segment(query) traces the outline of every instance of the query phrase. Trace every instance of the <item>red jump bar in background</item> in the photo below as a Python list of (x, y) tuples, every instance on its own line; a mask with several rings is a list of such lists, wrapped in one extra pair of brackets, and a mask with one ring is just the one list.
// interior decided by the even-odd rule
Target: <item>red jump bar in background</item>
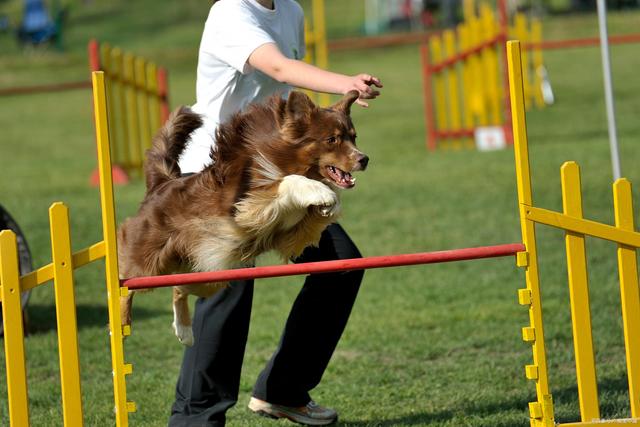
[[(550, 49), (557, 49), (576, 48), (596, 46), (600, 46), (600, 39), (596, 37), (591, 38), (572, 39), (562, 40), (547, 40), (537, 43), (524, 43), (524, 49), (541, 49), (545, 50)], [(609, 36), (609, 44), (613, 45), (617, 44), (636, 43), (640, 42), (640, 33), (635, 34), (615, 35)]]
[(521, 243), (490, 246), (421, 253), (370, 257), (296, 264), (257, 267), (207, 272), (179, 274), (133, 278), (121, 280), (121, 286), (131, 289), (139, 289), (163, 287), (212, 282), (220, 282), (294, 275), (335, 272), (401, 266), (426, 264), (509, 256), (525, 250), (525, 246)]

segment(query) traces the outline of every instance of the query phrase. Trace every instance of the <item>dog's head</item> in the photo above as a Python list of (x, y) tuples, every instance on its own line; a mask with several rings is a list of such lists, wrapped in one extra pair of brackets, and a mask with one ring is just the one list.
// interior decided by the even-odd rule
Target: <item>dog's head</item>
[(284, 120), (281, 130), (281, 134), (288, 143), (291, 152), (295, 157), (294, 161), (283, 167), (289, 173), (296, 173), (325, 183), (334, 188), (348, 189), (355, 185), (355, 179), (351, 172), (365, 170), (370, 159), (356, 147), (356, 132), (350, 117), (350, 108), (360, 95), (354, 90), (346, 94), (340, 101), (328, 108), (322, 108), (315, 105), (304, 93), (295, 91), (291, 92), (284, 107)]

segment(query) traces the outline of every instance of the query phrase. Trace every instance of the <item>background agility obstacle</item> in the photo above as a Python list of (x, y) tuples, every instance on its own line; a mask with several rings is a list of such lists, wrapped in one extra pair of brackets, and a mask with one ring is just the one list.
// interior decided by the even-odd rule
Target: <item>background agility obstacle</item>
[[(487, 2), (465, 1), (464, 21), (454, 29), (448, 29), (439, 34), (432, 34), (421, 48), (423, 70), (425, 111), (427, 131), (427, 147), (431, 150), (438, 148), (468, 148), (476, 146), (475, 134), (478, 128), (501, 128), (503, 136), (503, 143), (512, 144), (512, 133), (509, 120), (510, 110), (508, 94), (507, 67), (504, 47), (507, 39), (519, 39), (533, 47), (542, 42), (542, 27), (539, 19), (530, 19), (523, 13), (516, 13), (510, 25), (505, 1), (498, 1), (496, 13)], [(523, 53), (525, 102), (527, 108), (533, 105), (541, 109), (545, 104), (542, 90), (544, 65), (540, 48), (532, 48), (530, 54)]]

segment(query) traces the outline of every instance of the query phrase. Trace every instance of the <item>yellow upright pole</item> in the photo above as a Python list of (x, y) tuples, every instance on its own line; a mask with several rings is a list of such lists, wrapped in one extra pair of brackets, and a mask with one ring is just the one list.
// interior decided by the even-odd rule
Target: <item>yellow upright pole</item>
[(135, 404), (126, 400), (126, 382), (125, 375), (132, 372), (132, 365), (124, 363), (123, 337), (126, 333), (123, 331), (119, 306), (120, 295), (126, 292), (126, 288), (120, 289), (117, 259), (116, 226), (109, 146), (109, 138), (105, 98), (104, 75), (100, 72), (92, 72), (93, 85), (96, 137), (98, 148), (98, 158), (103, 230), (105, 246), (105, 268), (108, 303), (110, 338), (112, 357), (114, 395), (115, 403), (116, 425), (120, 427), (126, 427), (128, 423), (128, 412), (135, 412)]
[(52, 205), (49, 210), (52, 251), (52, 262), (54, 274), (54, 285), (56, 306), (62, 399), (64, 426), (83, 426), (82, 400), (78, 346), (75, 295), (74, 289), (73, 272), (74, 268), (72, 258), (68, 208), (64, 204), (57, 202)]
[(22, 310), (16, 237), (14, 231), (5, 230), (0, 232), (0, 289), (0, 294), (2, 298), (2, 314), (4, 321), (4, 340), (9, 416), (10, 426), (19, 427), (29, 426), (29, 416), (24, 343), (23, 315)]
[[(315, 62), (317, 66), (323, 69), (328, 69), (328, 51), (326, 35), (326, 29), (325, 6), (324, 0), (312, 0), (313, 28), (315, 52)], [(330, 102), (329, 94), (324, 93), (319, 94), (319, 103), (323, 106), (328, 106)]]
[[(112, 56), (113, 49), (111, 47), (108, 43), (102, 43), (100, 47), (102, 70), (105, 74), (105, 81), (107, 97), (107, 102), (109, 111), (116, 111), (116, 99), (114, 95), (115, 90), (114, 83), (114, 78)], [(117, 135), (115, 127), (116, 123), (115, 121), (109, 124), (110, 128), (110, 134), (113, 135), (113, 143), (111, 144), (112, 154), (115, 163), (124, 166), (124, 158), (126, 149), (126, 145), (114, 135)]]
[(527, 219), (527, 209), (533, 206), (525, 112), (521, 63), (520, 58), (520, 42), (512, 41), (507, 43), (509, 81), (514, 139), (514, 148), (522, 240), (526, 248), (526, 253), (517, 254), (518, 265), (525, 268), (525, 277), (527, 288), (519, 290), (519, 302), (529, 307), (530, 325), (522, 329), (523, 340), (532, 343), (533, 364), (525, 367), (526, 377), (536, 382), (537, 401), (529, 404), (531, 425), (535, 427), (554, 427), (553, 405), (548, 383), (548, 373), (545, 348), (536, 242), (535, 225), (532, 221)]
[(463, 8), (463, 18), (465, 22), (468, 22), (475, 17), (475, 1), (473, 0), (463, 0), (462, 4)]
[[(447, 69), (447, 75), (449, 110), (449, 115), (448, 130), (453, 131), (461, 131), (461, 126), (460, 101), (459, 96), (459, 84), (456, 66), (452, 66)], [(445, 30), (443, 34), (445, 57), (450, 58), (457, 54), (457, 48), (454, 30)], [(460, 141), (457, 137), (451, 140), (451, 146), (455, 148), (460, 148)]]
[[(572, 322), (578, 391), (581, 417), (582, 421), (589, 421), (600, 418), (597, 387), (595, 362), (593, 346), (587, 267), (584, 235), (566, 230), (565, 236)], [(562, 194), (564, 214), (577, 218), (583, 218), (580, 175), (578, 165), (574, 162), (567, 162), (561, 167)]]
[[(158, 70), (156, 64), (152, 62), (148, 62), (146, 69), (146, 83), (147, 85), (146, 89), (149, 95), (149, 117), (150, 115), (149, 123), (151, 130), (151, 137), (155, 134), (161, 126), (162, 121), (161, 119), (159, 91), (158, 84), (158, 76), (157, 78)], [(150, 144), (146, 148), (150, 148)]]
[[(500, 125), (502, 122), (502, 92), (500, 82), (498, 54), (495, 47), (487, 47), (482, 53), (485, 77), (485, 100), (489, 113), (489, 125)], [(488, 41), (492, 39), (497, 35), (499, 31), (495, 15), (491, 9), (487, 4), (482, 4), (480, 11), (484, 36), (484, 41)]]
[[(462, 74), (462, 83), (461, 87), (462, 97), (462, 103), (463, 127), (466, 129), (474, 129), (473, 93), (474, 79), (477, 77), (473, 75), (472, 59), (471, 56), (467, 56), (461, 63)], [(461, 23), (457, 28), (458, 38), (460, 42), (460, 51), (466, 51), (472, 47), (471, 40), (470, 27), (469, 23)], [(464, 145), (470, 148), (474, 146), (474, 138), (464, 137)]]
[(111, 144), (114, 148), (111, 150), (113, 154), (113, 161), (118, 164), (123, 168), (127, 168), (128, 159), (126, 139), (126, 128), (121, 127), (121, 121), (120, 117), (127, 113), (119, 107), (122, 101), (122, 51), (117, 48), (111, 49), (109, 60), (109, 80), (111, 84), (107, 89), (107, 100), (109, 111), (112, 112), (109, 124), (109, 135), (111, 135)]
[(140, 141), (139, 112), (136, 85), (134, 59), (133, 55), (129, 53), (125, 53), (123, 58), (124, 62), (123, 75), (126, 88), (128, 128), (128, 144), (130, 164), (129, 166), (134, 169), (138, 168), (142, 162), (142, 155), (140, 151)]
[[(626, 353), (627, 373), (628, 378), (631, 413), (634, 418), (640, 417), (640, 333), (640, 291), (638, 282), (637, 253), (636, 249), (622, 244), (618, 244), (618, 261), (620, 280), (621, 299)], [(630, 231), (635, 231), (633, 208), (631, 194), (631, 183), (625, 179), (618, 179), (614, 185), (614, 206), (616, 227)]]
[[(470, 56), (469, 61), (471, 80), (470, 95), (475, 122), (481, 126), (486, 126), (488, 123), (488, 118), (486, 96), (485, 92), (486, 80), (487, 75), (484, 69), (482, 59), (482, 54), (479, 52)], [(483, 32), (482, 21), (474, 14), (468, 22), (469, 27), (470, 47), (476, 47), (484, 41)]]
[(150, 94), (147, 89), (146, 61), (142, 58), (138, 56), (135, 60), (135, 83), (136, 91), (138, 94), (138, 102), (140, 125), (140, 138), (137, 142), (139, 146), (140, 158), (140, 162), (137, 168), (141, 176), (143, 175), (142, 167), (145, 150), (151, 146), (151, 141), (152, 131), (150, 125), (149, 104)]
[[(537, 108), (543, 108), (545, 105), (542, 87), (543, 87), (543, 78), (542, 71), (544, 66), (542, 49), (538, 47), (531, 49), (533, 81), (533, 96), (534, 102)], [(533, 19), (531, 23), (531, 39), (532, 43), (542, 43), (542, 25), (540, 19)]]
[(110, 135), (113, 145), (120, 147), (118, 151), (118, 157), (114, 157), (114, 162), (119, 164), (122, 168), (129, 170), (131, 167), (131, 162), (129, 150), (129, 139), (127, 121), (127, 112), (124, 77), (123, 54), (121, 49), (116, 47), (111, 52), (111, 81), (113, 98), (109, 103), (109, 111), (111, 115), (110, 128), (111, 130)]
[[(524, 50), (521, 55), (523, 65), (522, 69), (523, 75), (524, 92), (525, 106), (527, 110), (531, 107), (532, 95), (530, 73), (530, 64), (528, 51)], [(528, 24), (526, 15), (522, 13), (516, 13), (514, 19), (514, 35), (516, 39), (526, 42), (530, 40), (528, 33)]]

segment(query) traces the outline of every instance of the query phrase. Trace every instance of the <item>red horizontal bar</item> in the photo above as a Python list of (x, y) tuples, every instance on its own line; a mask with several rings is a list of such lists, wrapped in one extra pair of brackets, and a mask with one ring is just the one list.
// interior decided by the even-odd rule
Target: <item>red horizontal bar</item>
[(470, 56), (478, 53), (487, 48), (491, 47), (495, 47), (505, 37), (501, 34), (497, 34), (497, 35), (490, 39), (473, 47), (458, 53), (436, 64), (432, 64), (431, 68), (433, 72), (439, 72), (446, 68), (454, 65), (459, 62), (464, 60)]
[(0, 96), (20, 95), (25, 94), (43, 93), (79, 89), (91, 88), (93, 84), (89, 81), (80, 81), (78, 82), (73, 82), (53, 84), (16, 87), (0, 88)]
[(361, 49), (376, 48), (406, 44), (425, 43), (432, 32), (417, 32), (415, 33), (401, 33), (376, 36), (353, 37), (341, 39), (327, 40), (327, 46), (330, 51)]
[(475, 129), (462, 129), (454, 131), (452, 130), (435, 131), (435, 136), (439, 139), (461, 138), (462, 137), (474, 137), (475, 133)]
[[(596, 46), (600, 45), (600, 39), (596, 37), (591, 38), (570, 39), (564, 40), (547, 40), (535, 43), (524, 43), (524, 49), (555, 49), (576, 48)], [(640, 42), (640, 34), (636, 33), (637, 34), (615, 35), (609, 37), (609, 44), (616, 45), (614, 44), (635, 43)]]
[(247, 268), (207, 272), (141, 277), (121, 280), (121, 286), (131, 289), (139, 289), (163, 287), (212, 282), (223, 282), (258, 278), (262, 278), (297, 275), (315, 273), (323, 273), (402, 266), (437, 263), (506, 256), (513, 255), (526, 249), (522, 243), (498, 245), (433, 252), (370, 257), (341, 260)]

